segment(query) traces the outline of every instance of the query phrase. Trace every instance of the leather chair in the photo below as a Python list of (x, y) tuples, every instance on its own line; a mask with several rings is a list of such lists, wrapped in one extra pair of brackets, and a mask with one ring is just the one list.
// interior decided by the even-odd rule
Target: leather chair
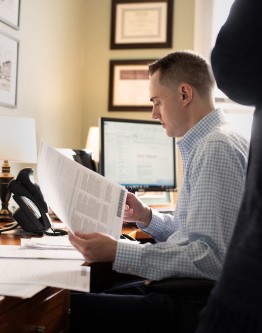
[(198, 320), (200, 312), (207, 302), (209, 295), (215, 284), (215, 281), (206, 279), (186, 278), (172, 278), (159, 281), (155, 281), (146, 285), (148, 289), (153, 292), (162, 293), (170, 295), (174, 300), (177, 305), (175, 308), (174, 318), (176, 325), (175, 333), (191, 333), (195, 332), (198, 324)]
[[(145, 279), (145, 285), (148, 290), (157, 293), (168, 294), (174, 299), (175, 309), (174, 313), (175, 327), (175, 333), (191, 333), (195, 332), (198, 322), (198, 318), (201, 310), (205, 305), (208, 299), (209, 295), (215, 284), (215, 281), (206, 279), (186, 278), (172, 278), (159, 281), (148, 282)], [(121, 282), (122, 278), (126, 282), (134, 280), (134, 276), (126, 274), (120, 274), (113, 271), (111, 263), (93, 263), (91, 266), (91, 290), (94, 292), (98, 292), (104, 289), (110, 288), (113, 280), (114, 283)]]

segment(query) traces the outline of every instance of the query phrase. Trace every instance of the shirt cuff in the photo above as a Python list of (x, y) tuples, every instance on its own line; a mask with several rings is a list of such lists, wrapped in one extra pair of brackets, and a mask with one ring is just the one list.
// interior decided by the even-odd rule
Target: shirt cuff
[(135, 275), (139, 275), (141, 264), (141, 260), (143, 244), (139, 244), (138, 242), (127, 240), (118, 240), (115, 260), (113, 264), (113, 269), (118, 272), (123, 273)]
[(158, 212), (157, 210), (152, 209), (152, 218), (150, 224), (149, 223), (148, 227), (143, 227), (145, 226), (141, 223), (137, 222), (137, 227), (143, 231), (144, 232), (152, 235), (153, 233), (154, 235), (155, 231), (159, 229), (159, 223), (162, 223), (163, 221), (163, 214)]

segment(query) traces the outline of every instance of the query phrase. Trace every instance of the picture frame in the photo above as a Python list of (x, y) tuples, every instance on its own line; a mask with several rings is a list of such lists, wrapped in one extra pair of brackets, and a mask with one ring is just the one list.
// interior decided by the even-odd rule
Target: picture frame
[(173, 4), (174, 0), (112, 0), (111, 7), (111, 25), (110, 48), (113, 49), (130, 49), (153, 48), (172, 48), (173, 22)]
[(0, 31), (0, 105), (12, 108), (15, 108), (17, 105), (17, 83), (18, 63), (19, 41), (13, 37), (7, 34)]
[(154, 59), (138, 59), (134, 60), (110, 60), (109, 79), (109, 94), (108, 107), (109, 111), (152, 111), (152, 103), (149, 99), (149, 81), (148, 64), (154, 61)]
[(0, 21), (1, 21), (6, 24), (17, 30), (19, 29), (20, 9), (20, 0), (1, 0), (0, 3)]

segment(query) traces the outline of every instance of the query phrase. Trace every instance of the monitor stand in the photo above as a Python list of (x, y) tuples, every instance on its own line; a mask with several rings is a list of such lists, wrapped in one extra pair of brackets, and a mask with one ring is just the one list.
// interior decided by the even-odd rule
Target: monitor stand
[(140, 193), (139, 191), (135, 193), (138, 198), (142, 200), (142, 202), (152, 207), (175, 207), (174, 193), (177, 193), (175, 192), (165, 192), (167, 191), (161, 192), (141, 191)]

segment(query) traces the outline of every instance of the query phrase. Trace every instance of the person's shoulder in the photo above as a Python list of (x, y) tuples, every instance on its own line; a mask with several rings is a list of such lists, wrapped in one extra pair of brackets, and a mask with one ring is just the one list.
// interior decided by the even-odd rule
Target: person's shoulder
[(262, 37), (261, 20), (262, 0), (236, 0), (233, 5), (226, 21), (219, 31), (210, 57), (212, 69), (218, 88), (225, 93), (228, 97), (234, 101), (244, 105), (255, 105), (261, 102), (262, 69), (261, 62), (261, 53), (259, 45)]
[(247, 139), (244, 136), (234, 129), (228, 124), (224, 124), (217, 127), (204, 138), (204, 140), (206, 144), (214, 142), (221, 142), (225, 144), (233, 145), (237, 147), (241, 147), (245, 149), (248, 149), (249, 143)]

